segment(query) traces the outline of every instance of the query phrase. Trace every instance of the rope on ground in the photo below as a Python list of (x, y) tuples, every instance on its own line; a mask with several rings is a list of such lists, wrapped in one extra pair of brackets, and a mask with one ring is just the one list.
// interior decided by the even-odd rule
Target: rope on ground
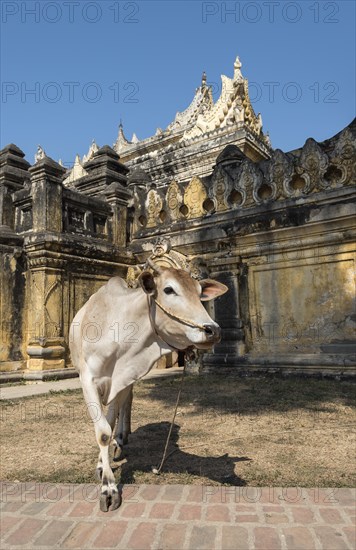
[(186, 365), (185, 363), (183, 368), (180, 385), (178, 393), (174, 412), (170, 427), (167, 438), (164, 450), (162, 459), (159, 467), (157, 468), (152, 467), (152, 472), (157, 475), (159, 475), (166, 460), (167, 456), (167, 451), (169, 443), (170, 438), (174, 424), (178, 408), (181, 392), (182, 390), (184, 377), (186, 369)]

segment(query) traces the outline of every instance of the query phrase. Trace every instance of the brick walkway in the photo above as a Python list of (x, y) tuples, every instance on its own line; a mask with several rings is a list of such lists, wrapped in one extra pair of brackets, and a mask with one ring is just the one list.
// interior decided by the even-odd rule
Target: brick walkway
[(355, 548), (355, 489), (302, 489), (252, 488), (168, 485), (142, 486), (128, 485), (123, 487), (122, 504), (118, 510), (106, 513), (100, 512), (98, 505), (99, 485), (76, 485), (3, 482), (0, 486), (1, 494), (1, 550), (19, 548), (36, 549), (67, 548), (76, 549), (95, 548), (144, 549), (172, 549), (291, 550), (334, 550)]

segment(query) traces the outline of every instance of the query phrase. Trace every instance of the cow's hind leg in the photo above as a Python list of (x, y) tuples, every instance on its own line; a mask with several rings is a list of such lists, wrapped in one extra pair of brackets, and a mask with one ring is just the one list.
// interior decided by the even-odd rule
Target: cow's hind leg
[(131, 385), (125, 389), (125, 395), (121, 401), (122, 403), (119, 408), (119, 414), (117, 423), (116, 432), (114, 439), (115, 448), (114, 459), (117, 461), (121, 459), (123, 450), (123, 446), (128, 443), (128, 437), (131, 432), (131, 414), (133, 395), (133, 385)]
[(110, 466), (109, 453), (109, 448), (112, 437), (113, 429), (118, 410), (119, 403), (117, 399), (112, 402), (109, 407), (107, 418), (104, 414), (102, 403), (97, 386), (90, 377), (82, 377), (83, 393), (89, 412), (94, 424), (96, 438), (100, 451), (99, 459), (102, 470), (102, 482), (100, 502), (100, 509), (103, 511), (114, 510), (120, 506), (121, 500), (112, 470)]
[(129, 392), (125, 402), (125, 411), (123, 425), (123, 443), (125, 446), (128, 442), (128, 437), (131, 433), (131, 417), (133, 397), (133, 386), (132, 384), (129, 388)]
[(95, 473), (98, 480), (99, 481), (103, 480), (102, 479), (103, 469), (103, 465), (102, 461), (101, 452), (99, 452), (98, 460)]

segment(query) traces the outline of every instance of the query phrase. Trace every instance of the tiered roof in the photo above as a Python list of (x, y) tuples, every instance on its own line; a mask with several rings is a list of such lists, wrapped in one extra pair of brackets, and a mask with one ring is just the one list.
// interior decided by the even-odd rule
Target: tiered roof
[[(261, 115), (255, 113), (250, 100), (248, 90), (248, 81), (241, 73), (241, 62), (237, 56), (234, 65), (234, 71), (233, 78), (221, 75), (222, 87), (220, 97), (214, 102), (211, 85), (207, 84), (206, 72), (203, 73), (201, 84), (196, 90), (191, 104), (182, 112), (177, 112), (175, 118), (164, 130), (157, 128), (155, 135), (139, 141), (135, 133), (130, 141), (125, 135), (122, 123), (120, 120), (118, 136), (114, 144), (113, 148), (120, 157), (122, 162), (132, 169), (137, 168), (150, 172), (153, 179), (158, 179), (158, 185), (163, 184), (167, 178), (165, 173), (175, 171), (168, 167), (172, 153), (176, 153), (177, 159), (181, 157), (183, 146), (187, 159), (200, 148), (203, 154), (201, 161), (201, 171), (210, 171), (210, 159), (207, 155), (208, 150), (218, 148), (232, 143), (239, 146), (254, 160), (269, 157), (271, 150), (269, 136), (263, 133)], [(85, 168), (85, 163), (92, 158), (98, 146), (93, 142), (88, 152), (79, 163)], [(79, 173), (78, 158), (68, 181), (72, 182)], [(213, 148), (208, 145), (214, 143)], [(203, 163), (207, 165), (204, 169)], [(248, 145), (244, 146), (245, 141)]]

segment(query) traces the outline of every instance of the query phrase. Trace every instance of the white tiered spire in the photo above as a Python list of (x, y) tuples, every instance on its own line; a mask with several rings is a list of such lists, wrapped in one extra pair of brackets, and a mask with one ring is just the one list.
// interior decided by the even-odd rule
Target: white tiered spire
[(128, 145), (130, 145), (131, 142), (126, 138), (124, 134), (122, 121), (120, 120), (118, 136), (116, 141), (113, 145), (114, 150), (115, 150), (119, 155), (122, 150), (126, 149)]
[(83, 164), (81, 160), (79, 155), (77, 154), (75, 158), (75, 161), (72, 169), (70, 173), (66, 179), (63, 182), (64, 185), (68, 185), (88, 174), (88, 172), (83, 168)]
[(93, 139), (87, 154), (83, 156), (82, 163), (83, 164), (84, 164), (90, 160), (99, 149), (98, 145), (96, 144), (95, 139)]

